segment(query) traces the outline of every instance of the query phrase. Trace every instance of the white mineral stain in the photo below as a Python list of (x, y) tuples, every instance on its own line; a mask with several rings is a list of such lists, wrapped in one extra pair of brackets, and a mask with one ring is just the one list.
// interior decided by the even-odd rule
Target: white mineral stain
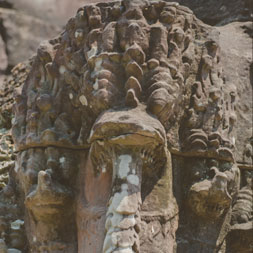
[(64, 74), (66, 70), (65, 66), (61, 65), (59, 68), (59, 70), (60, 74)]
[(83, 30), (81, 29), (77, 29), (75, 32), (75, 38), (82, 38), (83, 36)]
[(127, 176), (127, 181), (131, 184), (138, 186), (139, 184), (139, 179), (137, 175), (134, 175), (132, 174)]
[(118, 175), (121, 178), (125, 178), (128, 174), (130, 170), (130, 167), (129, 167), (132, 160), (132, 157), (129, 155), (121, 155), (120, 157), (119, 155), (120, 164), (119, 162)]
[(113, 214), (110, 213), (108, 217), (106, 218), (105, 227), (107, 231), (111, 226), (111, 219), (113, 215)]
[(19, 230), (20, 228), (24, 223), (24, 221), (22, 220), (18, 220), (20, 219), (16, 220), (15, 221), (11, 223), (11, 229), (15, 230)]
[(82, 94), (79, 98), (79, 100), (83, 106), (84, 105), (87, 106), (88, 104), (88, 102), (85, 96), (83, 95)]
[(118, 226), (123, 219), (124, 218), (122, 214), (116, 213), (114, 213), (111, 219), (111, 227), (114, 227), (112, 228), (118, 227)]
[(95, 46), (93, 46), (90, 51), (87, 52), (88, 59), (89, 59), (94, 56), (95, 56), (98, 50), (96, 49), (99, 49)]
[(60, 163), (64, 163), (66, 159), (64, 158), (66, 157), (60, 157), (59, 160)]
[(101, 66), (102, 64), (102, 59), (101, 58), (97, 58), (96, 62), (95, 63), (95, 71), (99, 71), (103, 68)]
[(14, 169), (17, 174), (19, 167), (17, 162), (15, 162), (15, 166)]
[(97, 78), (94, 84), (93, 87), (96, 91), (98, 88), (98, 79)]
[(111, 241), (114, 246), (116, 247), (118, 245), (118, 241), (119, 239), (117, 233), (113, 232), (115, 233), (112, 233), (111, 237)]
[(126, 184), (122, 184), (121, 186), (121, 190), (123, 191), (126, 190), (124, 191), (128, 190), (128, 185)]
[[(124, 253), (133, 253), (132, 247), (130, 246), (128, 242), (122, 242), (119, 248), (119, 236), (118, 232), (121, 231), (121, 226), (126, 227), (132, 227), (136, 224), (135, 215), (138, 208), (138, 201), (134, 201), (137, 200), (128, 194), (128, 184), (124, 182), (121, 186), (121, 192), (117, 192), (112, 196), (108, 202), (107, 218), (105, 226), (107, 231), (103, 246), (103, 253), (107, 253), (112, 252), (117, 248), (118, 251)], [(114, 161), (114, 168), (117, 168), (117, 172), (115, 171), (118, 177), (122, 179), (127, 178), (127, 181), (131, 182), (131, 184), (139, 185), (139, 180), (138, 176), (132, 174), (128, 176), (130, 169), (130, 164), (132, 161), (132, 157), (129, 155), (121, 155), (117, 158), (118, 162)], [(136, 173), (135, 169), (132, 170)]]
[[(114, 252), (112, 251), (116, 248), (111, 248), (111, 243), (112, 245), (111, 239), (111, 235), (108, 235), (107, 233), (105, 240), (104, 241), (103, 248), (103, 252)], [(107, 250), (110, 249), (110, 251)]]
[(107, 232), (107, 235), (111, 235), (115, 230), (115, 228), (114, 227), (110, 227)]
[(113, 211), (115, 211), (118, 207), (123, 199), (127, 196), (128, 196), (128, 192), (126, 191), (121, 191), (123, 192), (118, 193), (120, 192), (115, 193), (115, 195), (113, 197), (112, 202), (110, 206)]
[(97, 76), (102, 69), (102, 65), (101, 67), (102, 63), (102, 59), (101, 58), (97, 58), (95, 62), (95, 66), (93, 72), (92, 70), (91, 77), (93, 78)]

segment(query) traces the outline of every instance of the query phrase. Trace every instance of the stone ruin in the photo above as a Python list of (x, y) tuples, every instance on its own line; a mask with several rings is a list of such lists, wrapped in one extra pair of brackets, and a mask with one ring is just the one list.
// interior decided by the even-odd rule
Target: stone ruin
[[(225, 82), (219, 46), (219, 35), (215, 28), (206, 25), (196, 18), (190, 9), (171, 2), (124, 0), (85, 6), (78, 10), (76, 16), (70, 19), (61, 34), (55, 39), (42, 43), (32, 61), (32, 66), (23, 86), (14, 93), (15, 104), (13, 108), (15, 115), (12, 125), (12, 132), (16, 153), (15, 166), (11, 167), (7, 184), (0, 193), (0, 252), (67, 253), (116, 253), (229, 252), (251, 252), (252, 248), (252, 167), (239, 165), (236, 160), (237, 86)], [(248, 145), (248, 152), (243, 155), (252, 160), (252, 146)]]

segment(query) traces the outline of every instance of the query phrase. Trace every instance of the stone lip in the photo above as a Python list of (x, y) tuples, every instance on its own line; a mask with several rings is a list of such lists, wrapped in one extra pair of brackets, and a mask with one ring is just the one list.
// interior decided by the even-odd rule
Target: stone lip
[(159, 120), (152, 116), (147, 113), (144, 108), (138, 107), (133, 109), (109, 110), (102, 114), (97, 120), (93, 126), (90, 135), (88, 142), (91, 143), (97, 140), (108, 140), (108, 141), (116, 144), (133, 145), (144, 145), (150, 143), (158, 142), (160, 144), (165, 145), (166, 141), (166, 135), (165, 130)]

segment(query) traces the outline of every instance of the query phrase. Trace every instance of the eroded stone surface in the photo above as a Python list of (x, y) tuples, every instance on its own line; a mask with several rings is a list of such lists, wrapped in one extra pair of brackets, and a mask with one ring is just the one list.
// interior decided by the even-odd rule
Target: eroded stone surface
[[(224, 53), (218, 43), (224, 44), (224, 38), (220, 39), (217, 29), (207, 26), (198, 20), (190, 10), (177, 4), (163, 1), (125, 1), (85, 6), (78, 10), (76, 16), (70, 19), (59, 37), (41, 44), (32, 62), (32, 67), (21, 92), (16, 91), (12, 132), (17, 152), (16, 166), (11, 170), (9, 182), (0, 194), (5, 210), (10, 210), (9, 224), (16, 229), (19, 220), (24, 222), (27, 245), (23, 245), (16, 239), (16, 231), (11, 232), (7, 224), (2, 228), (3, 247), (30, 252), (165, 252), (226, 252), (225, 239), (227, 235), (227, 249), (241, 247), (230, 245), (230, 223), (252, 220), (250, 204), (241, 209), (240, 198), (247, 202), (251, 193), (248, 184), (243, 185), (239, 193), (240, 173), (236, 160), (242, 155), (236, 150), (238, 127), (238, 87), (232, 82), (226, 82), (221, 57)], [(249, 160), (244, 160), (239, 166), (250, 170)], [(20, 226), (19, 236), (25, 235)]]

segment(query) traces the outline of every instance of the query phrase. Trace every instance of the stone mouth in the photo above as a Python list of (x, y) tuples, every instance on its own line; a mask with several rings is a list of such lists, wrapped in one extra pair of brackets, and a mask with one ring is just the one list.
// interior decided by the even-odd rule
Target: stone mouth
[(35, 218), (39, 220), (43, 220), (48, 221), (57, 217), (60, 215), (68, 214), (64, 208), (66, 205), (66, 203), (70, 203), (70, 200), (57, 200), (57, 198), (51, 198), (50, 200), (46, 199), (38, 199), (34, 198), (30, 195), (29, 198), (27, 198), (25, 203), (27, 207), (31, 210)]
[(95, 123), (92, 128), (89, 140), (91, 144), (90, 152), (93, 163), (97, 168), (104, 168), (109, 164), (114, 156), (123, 150), (131, 153), (135, 153), (143, 162), (144, 165), (154, 165), (162, 154), (166, 143), (166, 136), (164, 128), (160, 122), (160, 121), (150, 115), (142, 108), (135, 108), (133, 109), (127, 109), (118, 111), (114, 110), (106, 111)]
[(212, 202), (213, 201), (204, 200), (200, 200), (198, 201), (193, 202), (195, 203), (191, 203), (191, 209), (199, 216), (203, 218), (212, 219), (216, 219), (220, 217), (223, 213), (225, 209), (229, 207), (228, 203)]
[(158, 164), (160, 160), (161, 156), (165, 158), (164, 150), (164, 146), (159, 143), (152, 138), (145, 137), (135, 134), (129, 134), (121, 136), (122, 135), (105, 140), (99, 140), (92, 142), (90, 151), (90, 155), (91, 159), (96, 171), (102, 170), (102, 173), (106, 171), (108, 167), (112, 167), (112, 163), (116, 156), (120, 156), (123, 153), (131, 154), (133, 155), (142, 161), (143, 166), (147, 166), (151, 168)]

